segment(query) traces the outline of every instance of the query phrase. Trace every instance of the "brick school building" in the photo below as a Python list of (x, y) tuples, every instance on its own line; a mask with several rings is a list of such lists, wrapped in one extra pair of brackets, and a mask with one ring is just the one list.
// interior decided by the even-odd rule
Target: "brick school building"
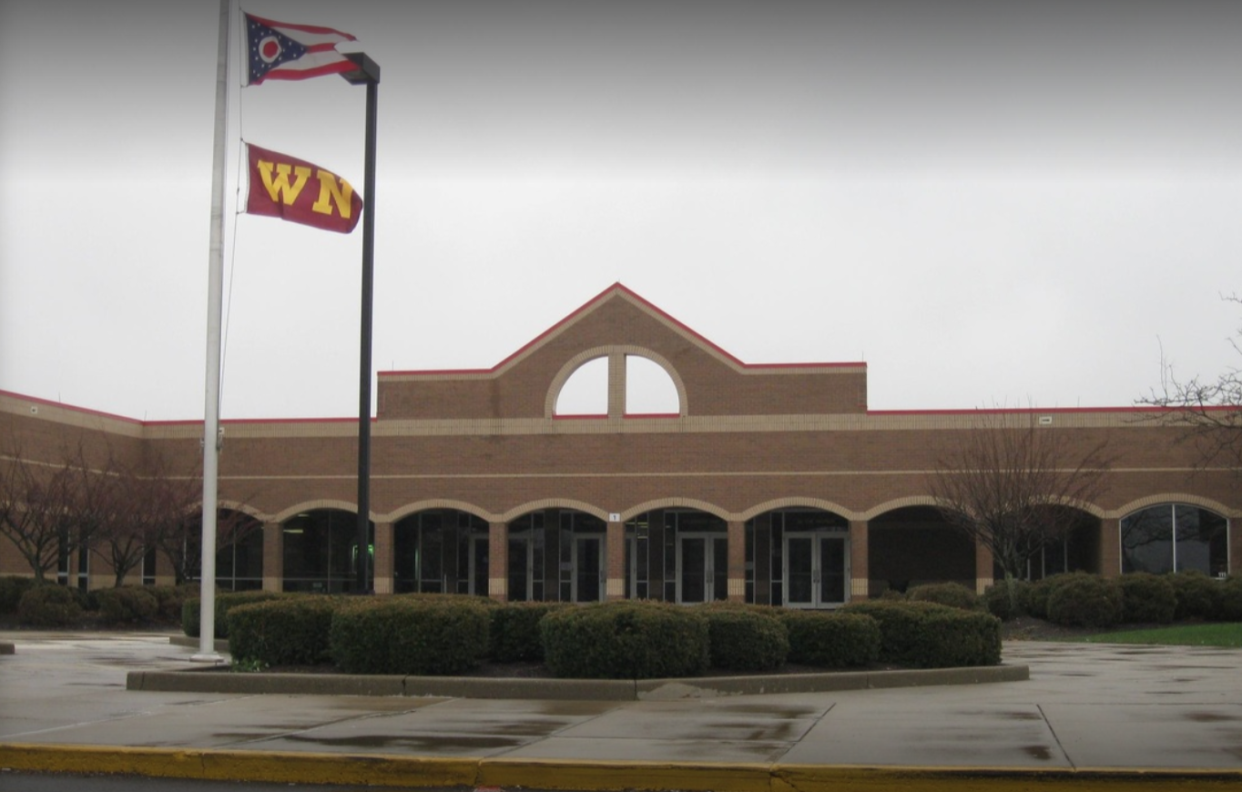
[[(745, 364), (620, 284), (612, 286), (490, 370), (379, 373), (377, 416), (372, 425), (371, 542), (375, 592), (461, 592), (509, 600), (593, 601), (634, 597), (688, 603), (727, 599), (819, 609), (931, 581), (957, 581), (981, 591), (995, 578), (992, 556), (944, 522), (929, 491), (929, 475), (961, 435), (1000, 423), (1065, 434), (1084, 450), (1104, 440), (1114, 460), (1098, 501), (1076, 504), (1077, 524), (1064, 538), (1048, 544), (1026, 571), (1032, 579), (1071, 569), (1105, 574), (1196, 569), (1217, 577), (1238, 570), (1242, 542), (1232, 524), (1242, 513), (1242, 494), (1232, 469), (1198, 469), (1194, 443), (1179, 443), (1180, 432), (1135, 409), (868, 411), (865, 363), (763, 365)], [(335, 592), (353, 590), (360, 550), (357, 540), (357, 421), (331, 419), (225, 421), (219, 480), (221, 509), (255, 526), (216, 556), (221, 588)], [(113, 453), (135, 462), (158, 458), (177, 471), (199, 468), (202, 422), (143, 422), (0, 391), (0, 464), (63, 464), (65, 448), (82, 448), (90, 459)], [(89, 587), (112, 586), (113, 574), (100, 555), (82, 553), (61, 559), (61, 576)], [(598, 386), (598, 407), (587, 414), (562, 414), (557, 402), (584, 382)], [(173, 582), (171, 565), (151, 552), (127, 582)], [(10, 542), (0, 537), (0, 574), (30, 574)], [(646, 403), (648, 391), (660, 394), (654, 410)]]

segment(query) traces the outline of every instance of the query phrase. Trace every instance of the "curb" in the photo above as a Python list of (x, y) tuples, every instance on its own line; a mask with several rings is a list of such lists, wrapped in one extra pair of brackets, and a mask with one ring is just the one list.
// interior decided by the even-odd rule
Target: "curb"
[(710, 677), (637, 680), (530, 679), (283, 673), (234, 673), (202, 668), (170, 671), (132, 671), (127, 674), (126, 688), (131, 691), (259, 694), (299, 694), (381, 696), (429, 696), (453, 698), (618, 701), (672, 700), (747, 695), (821, 692), (927, 686), (998, 683), (1029, 680), (1028, 665), (1001, 665), (984, 667)]
[(633, 789), (732, 792), (870, 792), (881, 789), (919, 789), (961, 792), (1063, 788), (1117, 790), (1141, 787), (1146, 792), (1168, 790), (1221, 790), (1242, 788), (1242, 769), (1214, 771), (1163, 769), (1060, 769), (948, 767), (879, 767), (725, 763), (568, 761), (471, 758), (426, 758), (390, 755), (301, 753), (0, 743), (0, 768), (67, 774), (115, 774), (151, 777), (266, 783), (363, 785), (412, 788), (491, 787), (610, 792)]

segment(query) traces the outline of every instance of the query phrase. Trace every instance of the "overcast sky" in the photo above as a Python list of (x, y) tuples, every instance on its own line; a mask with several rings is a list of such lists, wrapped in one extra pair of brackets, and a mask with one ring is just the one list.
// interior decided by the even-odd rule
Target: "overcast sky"
[[(1228, 343), (1242, 323), (1242, 309), (1219, 296), (1242, 291), (1242, 2), (981, 3), (380, 1), (251, 0), (246, 10), (271, 19), (341, 28), (380, 65), (374, 361), (377, 370), (489, 368), (617, 280), (747, 363), (867, 361), (871, 409), (1127, 406), (1160, 382), (1162, 352), (1182, 376), (1215, 374), (1242, 361)], [(0, 2), (0, 389), (148, 420), (202, 418), (212, 136), (218, 2)], [(223, 418), (352, 416), (357, 410), (361, 228), (346, 237), (229, 209)], [(362, 186), (364, 89), (329, 77), (234, 90), (233, 137), (311, 161)]]

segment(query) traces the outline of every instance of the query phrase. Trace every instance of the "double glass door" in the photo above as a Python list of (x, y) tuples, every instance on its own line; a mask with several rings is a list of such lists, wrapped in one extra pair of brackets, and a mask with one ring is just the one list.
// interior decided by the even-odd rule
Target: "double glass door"
[(677, 554), (677, 602), (690, 604), (728, 599), (728, 556), (727, 539), (724, 535), (704, 534), (683, 534), (678, 537)]
[(783, 550), (785, 559), (784, 600), (787, 607), (804, 608), (834, 607), (845, 603), (848, 572), (847, 535), (817, 532), (797, 533), (785, 533)]

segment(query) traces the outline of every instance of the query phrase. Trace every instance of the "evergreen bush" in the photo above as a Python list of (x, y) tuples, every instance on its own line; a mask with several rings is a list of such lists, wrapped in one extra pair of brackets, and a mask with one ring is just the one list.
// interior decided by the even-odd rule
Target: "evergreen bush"
[(36, 579), (32, 577), (18, 576), (0, 576), (0, 613), (16, 613), (23, 594), (36, 585)]
[(329, 638), (333, 614), (342, 601), (338, 596), (307, 595), (251, 603), (234, 607), (228, 610), (229, 651), (235, 663), (251, 663), (263, 666), (314, 665), (328, 662), (331, 656)]
[(489, 655), (497, 662), (543, 661), (544, 655), (539, 623), (547, 613), (572, 606), (567, 603), (553, 602), (517, 602), (490, 609)]
[(953, 582), (923, 584), (913, 587), (907, 592), (907, 599), (911, 601), (931, 602), (964, 610), (977, 610), (979, 606), (979, 598), (975, 591), (959, 583)]
[(191, 587), (187, 586), (156, 585), (152, 586), (143, 586), (144, 590), (155, 596), (159, 604), (157, 618), (161, 621), (176, 623), (181, 619), (184, 600), (188, 597), (196, 595), (199, 591), (198, 586)]
[(547, 667), (558, 677), (632, 679), (691, 676), (701, 673), (709, 663), (709, 632), (707, 620), (701, 610), (647, 601), (617, 601), (559, 610), (546, 615), (540, 625)]
[(1122, 619), (1124, 606), (1121, 586), (1115, 581), (1092, 575), (1070, 575), (1054, 587), (1049, 595), (1047, 607), (1048, 620), (1063, 626), (1098, 628), (1115, 626)]
[(1122, 575), (1119, 581), (1123, 597), (1122, 621), (1130, 623), (1168, 623), (1173, 621), (1178, 599), (1173, 585), (1167, 576), (1159, 576), (1149, 573), (1138, 572)]
[(740, 671), (764, 671), (777, 669), (784, 664), (791, 648), (785, 625), (770, 612), (723, 607), (701, 609), (708, 622), (709, 644), (709, 664), (712, 668)]
[(400, 596), (345, 600), (333, 615), (329, 635), (330, 652), (334, 662), (345, 673), (382, 674), (448, 675), (465, 672), (476, 666), (488, 652), (489, 609), (479, 597), (417, 598)]
[(1218, 618), (1223, 621), (1242, 621), (1242, 575), (1232, 575), (1220, 586), (1220, 605), (1218, 613)]
[(1221, 607), (1222, 590), (1219, 582), (1196, 570), (1188, 570), (1175, 573), (1167, 576), (1175, 592), (1176, 600), (1175, 618), (1179, 620), (1198, 619), (1208, 620), (1218, 618)]
[(865, 667), (876, 662), (880, 656), (881, 632), (878, 622), (872, 617), (859, 613), (828, 613), (816, 611), (786, 610), (779, 615), (789, 635), (789, 662), (827, 668)]
[(842, 610), (847, 613), (871, 616), (878, 622), (881, 634), (880, 661), (921, 668), (997, 664), (1000, 658), (1000, 620), (991, 615), (976, 611), (968, 611), (928, 602), (901, 602), (875, 600), (849, 604)]
[[(227, 614), (230, 609), (241, 605), (287, 597), (295, 597), (304, 595), (262, 591), (246, 591), (242, 592), (217, 592), (215, 596), (214, 619), (214, 638), (228, 638)], [(181, 614), (183, 632), (190, 637), (199, 637), (201, 630), (200, 616), (201, 600), (197, 597), (190, 597), (183, 601)]]
[(1093, 577), (1084, 572), (1071, 572), (1051, 575), (1032, 584), (1027, 594), (1026, 605), (1027, 610), (1030, 615), (1040, 619), (1049, 620), (1048, 603), (1053, 592), (1062, 585), (1084, 578)]
[(47, 584), (34, 586), (25, 591), (20, 600), (17, 611), (19, 623), (29, 626), (50, 627), (59, 627), (72, 625), (78, 623), (84, 614), (80, 598), (76, 590), (61, 585)]
[(159, 600), (155, 595), (142, 587), (134, 586), (125, 586), (109, 589), (103, 589), (96, 592), (101, 619), (108, 624), (140, 624), (155, 620), (159, 613)]
[[(1027, 581), (1015, 579), (1007, 580), (999, 580), (985, 590), (983, 598), (983, 605), (988, 612), (1004, 621), (1009, 621), (1029, 612), (1029, 603), (1031, 592), (1031, 584)], [(1010, 590), (1012, 586), (1012, 597)]]

